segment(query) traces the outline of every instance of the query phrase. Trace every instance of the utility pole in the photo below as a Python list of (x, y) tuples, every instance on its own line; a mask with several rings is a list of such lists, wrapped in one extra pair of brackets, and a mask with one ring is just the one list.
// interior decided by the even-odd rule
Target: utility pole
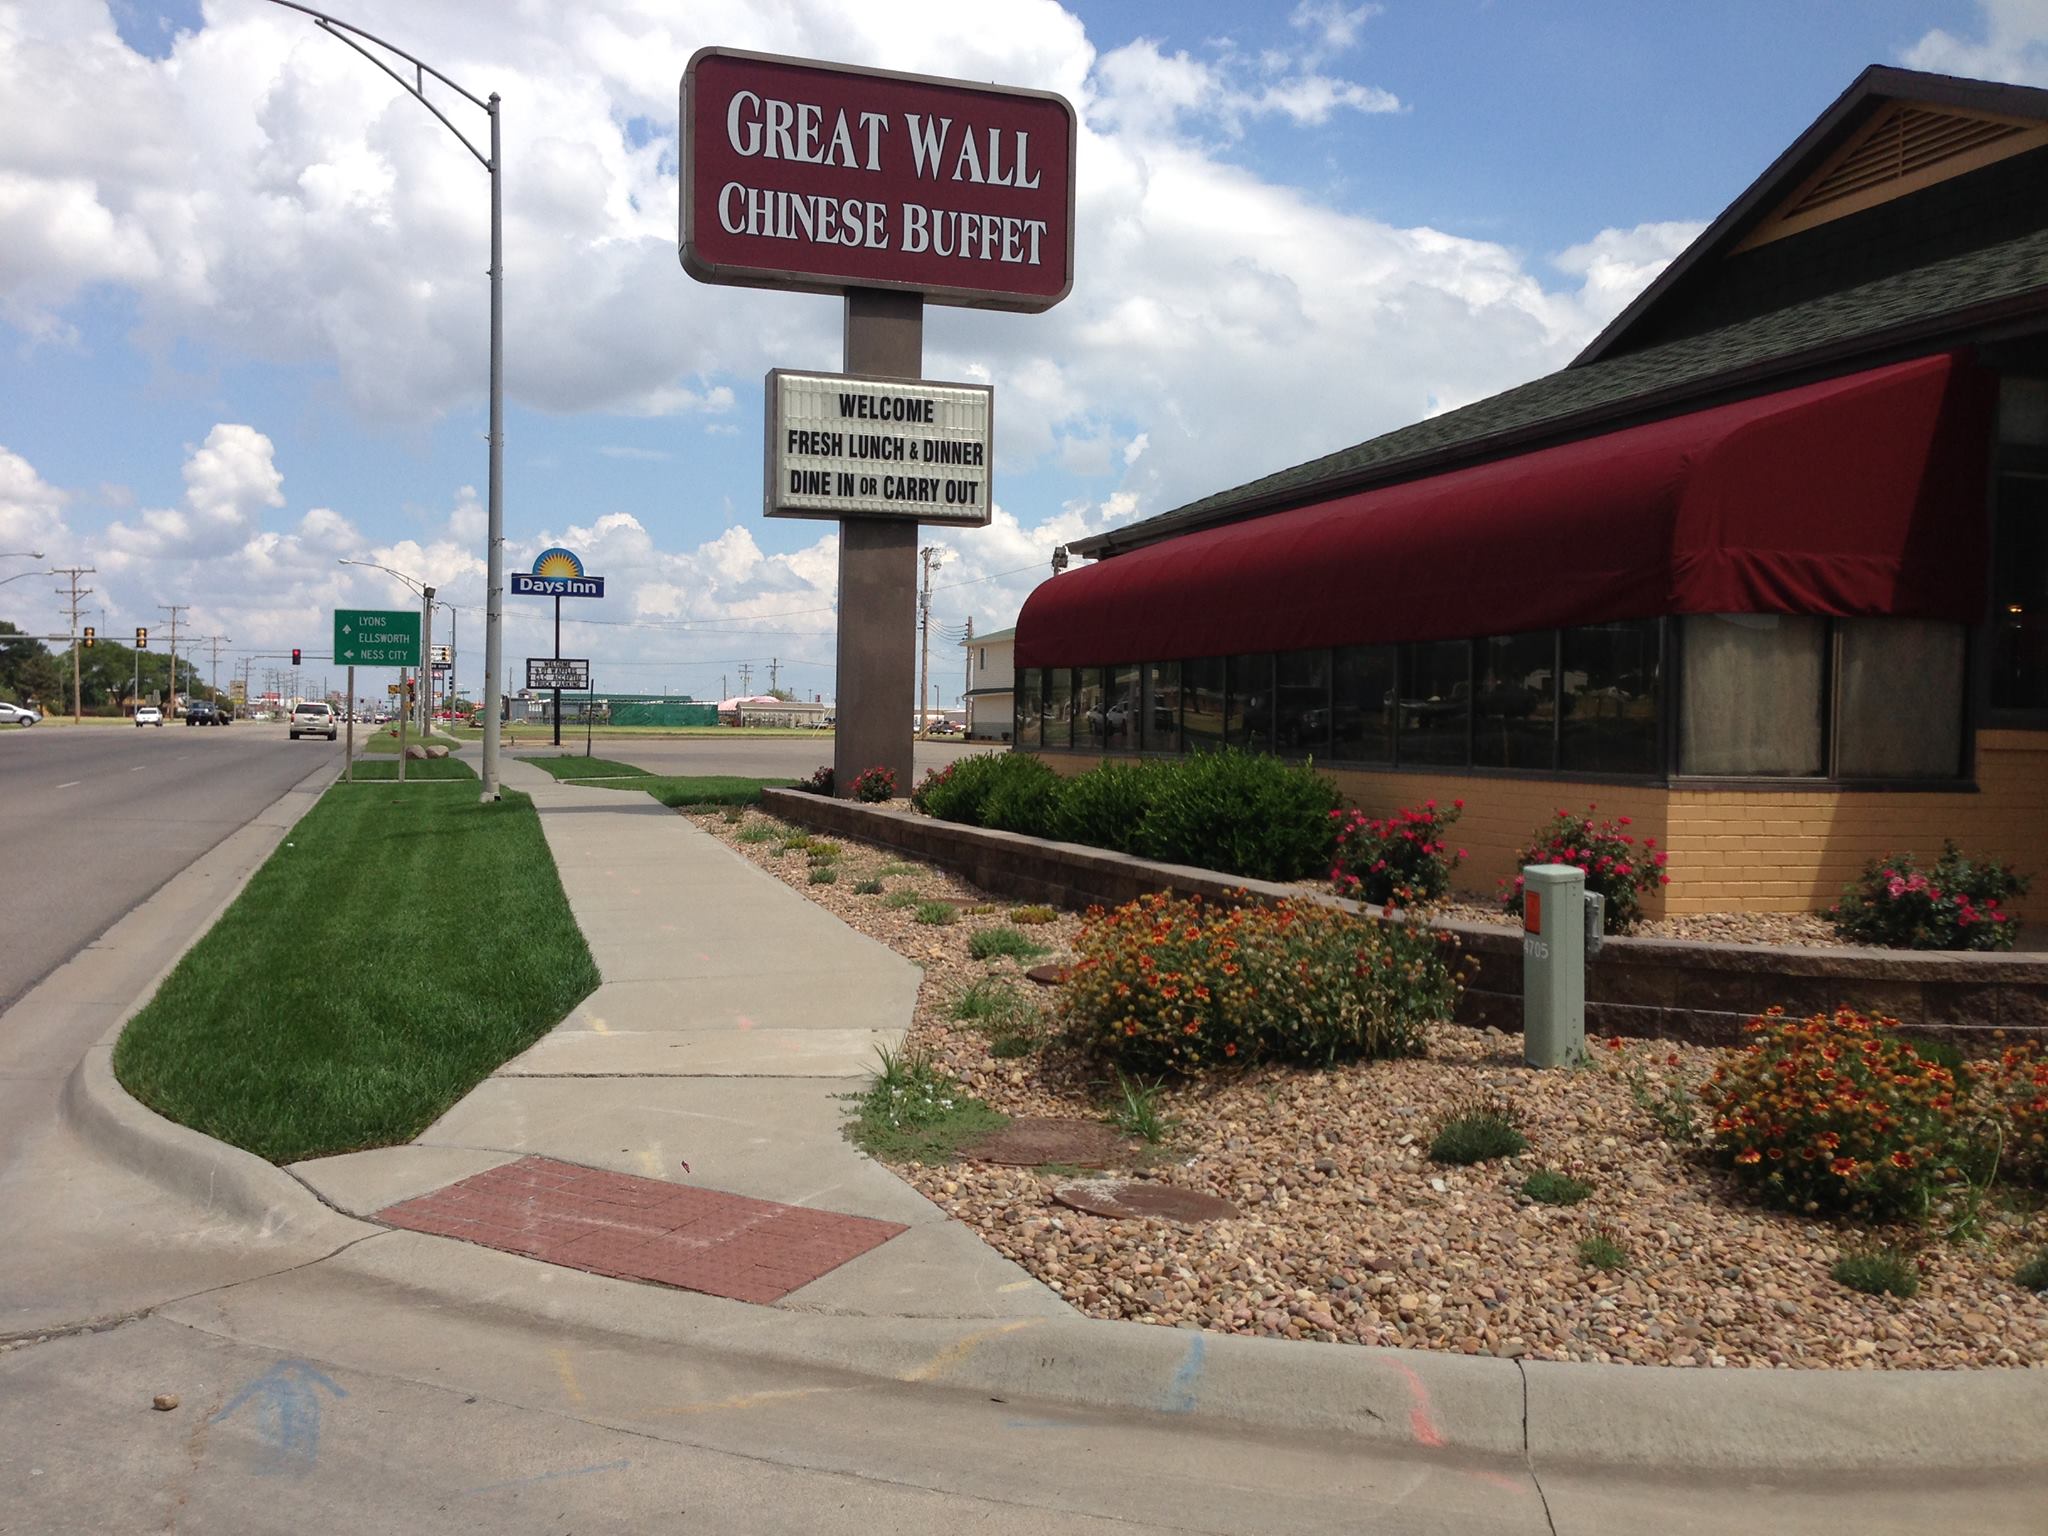
[(230, 637), (215, 635), (207, 639), (211, 649), (210, 688), (215, 697), (214, 701), (217, 709), (219, 700), (218, 677), (219, 647), (224, 643), (230, 643)]
[(770, 677), (770, 694), (775, 693), (779, 686), (779, 658), (772, 658), (769, 665)]
[(169, 658), (170, 662), (170, 680), (166, 697), (166, 704), (171, 718), (175, 718), (177, 691), (177, 630), (179, 613), (190, 609), (188, 604), (159, 605), (159, 609), (170, 614)]
[(971, 613), (967, 618), (964, 648), (966, 659), (962, 699), (963, 711), (967, 718), (965, 724), (971, 736), (973, 708), (970, 696), (975, 685), (975, 651), (973, 643), (974, 635)]
[(420, 718), (420, 733), (423, 744), (430, 739), (431, 731), (433, 684), (432, 647), (432, 616), (436, 588), (423, 584), (422, 592), (423, 635), (421, 660), (424, 674), (424, 685), (421, 689)]
[(923, 566), (922, 586), (919, 598), (919, 623), (921, 639), (921, 655), (919, 681), (919, 721), (918, 734), (922, 736), (928, 733), (929, 669), (929, 644), (932, 572), (943, 561), (944, 551), (934, 546), (926, 546), (919, 551)]
[(750, 663), (743, 663), (739, 665), (740, 693), (742, 697), (752, 697), (751, 685), (752, 667)]
[[(96, 568), (74, 568), (54, 568), (52, 573), (67, 577), (69, 581), (68, 599), (70, 614), (69, 628), (74, 667), (74, 725), (82, 719), (81, 665), (78, 626), (81, 598), (92, 593), (95, 589), (78, 587), (78, 576), (96, 573)], [(65, 589), (57, 589), (57, 594), (61, 599), (67, 596)]]

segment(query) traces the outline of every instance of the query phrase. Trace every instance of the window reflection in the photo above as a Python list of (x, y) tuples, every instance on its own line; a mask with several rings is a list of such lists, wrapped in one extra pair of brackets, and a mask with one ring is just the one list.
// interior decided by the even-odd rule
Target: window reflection
[(1106, 728), (1104, 694), (1104, 668), (1095, 667), (1075, 670), (1073, 687), (1074, 746), (1100, 751), (1104, 745)]
[(1018, 671), (1013, 726), (1016, 745), (1022, 749), (1042, 745), (1042, 714), (1043, 704), (1040, 694), (1044, 674), (1041, 669), (1029, 668)]
[(1463, 765), (1467, 762), (1468, 727), (1470, 714), (1470, 642), (1441, 640), (1400, 646), (1401, 688), (1398, 723), (1397, 760), (1400, 764)]
[(1050, 748), (1066, 748), (1072, 746), (1072, 673), (1067, 668), (1048, 670), (1045, 691), (1043, 745)]
[(1273, 704), (1274, 658), (1271, 654), (1249, 654), (1230, 658), (1228, 669), (1228, 695), (1226, 711), (1226, 740), (1231, 747), (1242, 751), (1273, 751)]
[(1182, 727), (1186, 748), (1191, 751), (1216, 750), (1224, 744), (1225, 663), (1222, 658), (1205, 658), (1181, 662)]
[(1392, 723), (1395, 701), (1395, 648), (1391, 646), (1341, 647), (1333, 656), (1333, 757), (1338, 761), (1375, 764), (1392, 762)]
[(1659, 761), (1659, 624), (1655, 619), (1584, 626), (1564, 631), (1562, 639), (1562, 718), (1560, 730), (1560, 767), (1571, 771), (1655, 774)]
[(1180, 664), (1175, 662), (1152, 663), (1144, 671), (1142, 714), (1142, 741), (1144, 750), (1151, 752), (1178, 752), (1181, 747), (1180, 722)]
[(1474, 762), (1483, 767), (1548, 769), (1554, 766), (1554, 729), (1556, 714), (1556, 631), (1544, 631), (1489, 638), (1478, 642), (1479, 675), (1475, 701)]
[(1105, 705), (1104, 746), (1115, 753), (1136, 751), (1139, 739), (1141, 706), (1139, 685), (1140, 669), (1135, 663), (1109, 668)]
[(1276, 660), (1275, 701), (1275, 738), (1277, 750), (1285, 756), (1327, 759), (1330, 751), (1330, 653), (1322, 650), (1282, 653)]

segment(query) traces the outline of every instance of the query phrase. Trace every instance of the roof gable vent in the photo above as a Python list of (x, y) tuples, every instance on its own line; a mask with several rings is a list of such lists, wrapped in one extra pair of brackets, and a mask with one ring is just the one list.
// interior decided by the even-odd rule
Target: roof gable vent
[(1863, 210), (2048, 143), (2048, 125), (1969, 111), (1898, 101), (1882, 111), (1789, 196), (1736, 250), (1746, 250)]

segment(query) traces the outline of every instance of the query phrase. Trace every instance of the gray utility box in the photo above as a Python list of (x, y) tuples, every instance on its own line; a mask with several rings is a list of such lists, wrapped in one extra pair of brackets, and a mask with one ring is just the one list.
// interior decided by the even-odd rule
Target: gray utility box
[(1573, 1067), (1585, 1059), (1585, 969), (1588, 958), (1598, 952), (1604, 932), (1604, 897), (1586, 892), (1584, 872), (1572, 865), (1548, 864), (1524, 866), (1523, 1019), (1525, 1062), (1535, 1067)]

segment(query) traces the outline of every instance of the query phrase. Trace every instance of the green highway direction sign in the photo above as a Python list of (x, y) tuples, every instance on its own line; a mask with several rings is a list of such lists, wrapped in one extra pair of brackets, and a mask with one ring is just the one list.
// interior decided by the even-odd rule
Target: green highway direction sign
[(375, 667), (413, 667), (419, 665), (421, 645), (421, 615), (416, 611), (394, 610), (335, 611), (332, 656), (337, 665)]

